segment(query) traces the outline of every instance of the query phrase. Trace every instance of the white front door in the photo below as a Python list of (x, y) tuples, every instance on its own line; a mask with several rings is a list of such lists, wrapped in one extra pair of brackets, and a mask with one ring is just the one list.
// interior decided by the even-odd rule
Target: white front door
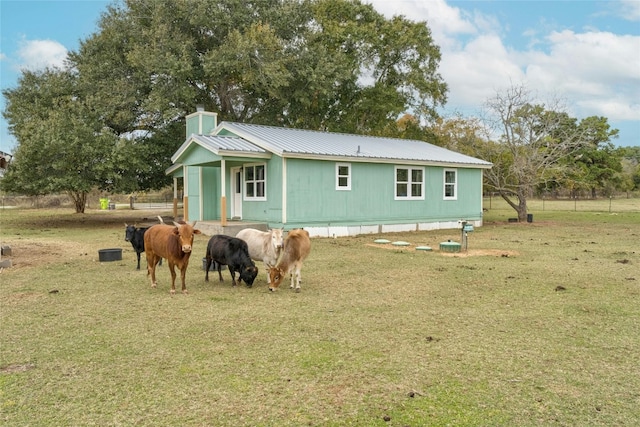
[(231, 188), (232, 196), (231, 207), (232, 205), (232, 219), (242, 219), (242, 191), (243, 187), (242, 182), (242, 168), (236, 167), (238, 168), (231, 168), (232, 182)]

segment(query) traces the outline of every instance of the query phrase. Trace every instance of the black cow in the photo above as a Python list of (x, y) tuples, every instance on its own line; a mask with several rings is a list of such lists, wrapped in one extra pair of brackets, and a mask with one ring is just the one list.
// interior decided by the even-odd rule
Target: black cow
[(212, 262), (216, 261), (220, 282), (222, 282), (221, 265), (227, 265), (232, 277), (233, 286), (236, 286), (235, 271), (239, 271), (239, 282), (244, 281), (248, 287), (251, 287), (259, 271), (249, 256), (247, 243), (241, 239), (224, 235), (213, 235), (207, 244), (205, 281), (208, 281), (208, 274)]
[[(144, 241), (144, 235), (149, 226), (143, 227), (137, 227), (133, 225), (129, 225), (125, 223), (125, 241), (130, 242), (137, 256), (137, 270), (140, 270), (140, 253), (145, 252)], [(164, 223), (163, 218), (157, 215), (157, 217), (162, 225)], [(162, 265), (162, 259), (160, 259), (160, 265)]]
[(129, 225), (125, 224), (125, 241), (130, 242), (137, 256), (137, 270), (140, 270), (140, 254), (145, 251), (144, 244), (144, 234), (148, 229), (150, 227), (137, 227), (133, 225)]

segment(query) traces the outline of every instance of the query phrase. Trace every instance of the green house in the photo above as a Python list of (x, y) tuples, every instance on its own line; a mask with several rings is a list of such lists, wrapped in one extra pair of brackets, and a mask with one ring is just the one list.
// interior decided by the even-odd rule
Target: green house
[(174, 189), (182, 179), (184, 195), (184, 215), (186, 221), (250, 221), (287, 229), (303, 227), (313, 236), (341, 236), (383, 232), (457, 228), (461, 219), (477, 227), (482, 224), (483, 170), (491, 167), (491, 163), (419, 141), (304, 130), (228, 122), (217, 123), (217, 114), (200, 110), (186, 117), (187, 139), (172, 157), (173, 164), (166, 172), (174, 177)]

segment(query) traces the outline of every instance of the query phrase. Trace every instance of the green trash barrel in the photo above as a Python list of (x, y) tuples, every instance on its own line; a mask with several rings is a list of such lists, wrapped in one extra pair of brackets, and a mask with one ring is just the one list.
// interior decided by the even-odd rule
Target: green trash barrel
[(440, 245), (440, 250), (443, 252), (451, 252), (455, 253), (456, 252), (460, 252), (461, 246), (461, 244), (457, 242), (448, 241), (446, 242), (441, 242)]
[(106, 210), (108, 209), (108, 205), (109, 203), (108, 199), (104, 198), (101, 198), (99, 199), (100, 203), (100, 209), (102, 210)]

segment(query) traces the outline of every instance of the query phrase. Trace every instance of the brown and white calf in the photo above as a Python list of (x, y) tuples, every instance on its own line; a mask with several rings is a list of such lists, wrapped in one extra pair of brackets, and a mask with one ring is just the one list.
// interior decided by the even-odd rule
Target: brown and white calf
[(290, 287), (297, 292), (300, 292), (301, 273), (300, 272), (304, 261), (310, 253), (311, 245), (309, 234), (305, 229), (296, 229), (290, 231), (284, 241), (284, 247), (280, 258), (276, 266), (269, 269), (270, 282), (269, 289), (274, 292), (285, 277), (289, 274), (291, 275), (291, 283)]
[(248, 246), (249, 256), (255, 261), (262, 261), (264, 264), (268, 283), (270, 284), (269, 268), (275, 267), (281, 252), (283, 245), (283, 229), (272, 229), (266, 232), (255, 229), (248, 228), (242, 230), (237, 233), (236, 237), (246, 242)]
[(176, 277), (175, 266), (179, 268), (181, 274), (182, 292), (186, 294), (187, 292), (185, 281), (186, 271), (191, 253), (195, 234), (202, 233), (189, 224), (174, 223), (174, 225), (157, 224), (149, 228), (144, 234), (144, 244), (147, 261), (147, 275), (151, 275), (151, 285), (154, 289), (157, 285), (155, 272), (156, 266), (164, 257), (168, 262), (172, 280), (171, 287), (171, 294), (175, 294), (175, 281)]

